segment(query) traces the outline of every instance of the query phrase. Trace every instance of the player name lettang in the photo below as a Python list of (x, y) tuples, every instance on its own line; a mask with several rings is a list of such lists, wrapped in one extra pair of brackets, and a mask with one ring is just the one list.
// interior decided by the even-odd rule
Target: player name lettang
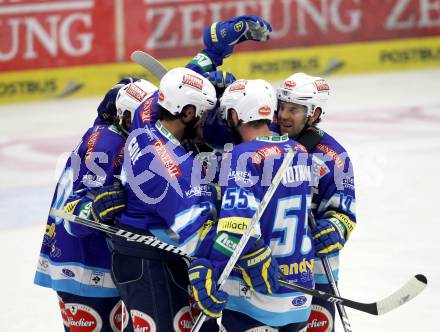
[(295, 166), (289, 166), (283, 174), (282, 178), (282, 182), (283, 184), (290, 183), (307, 181), (311, 181), (312, 179), (312, 175), (311, 166), (301, 165), (297, 165)]

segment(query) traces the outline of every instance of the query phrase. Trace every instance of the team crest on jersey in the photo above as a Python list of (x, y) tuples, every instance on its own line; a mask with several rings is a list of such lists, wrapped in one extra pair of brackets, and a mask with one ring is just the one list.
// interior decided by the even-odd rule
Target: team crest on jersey
[(132, 320), (132, 321), (134, 332), (156, 332), (157, 330), (156, 324), (152, 317), (148, 315), (147, 314), (137, 310), (131, 310), (130, 313)]
[[(150, 97), (143, 103), (143, 105), (141, 113), (141, 120), (143, 124), (151, 122), (152, 116), (152, 110), (154, 98)], [(160, 96), (161, 92), (159, 95), (159, 100), (160, 98)]]
[(203, 89), (203, 80), (200, 78), (190, 74), (186, 74), (183, 76), (182, 83), (184, 84), (192, 87), (198, 90), (202, 91)]
[(279, 147), (275, 145), (270, 145), (272, 146), (267, 146), (259, 149), (255, 151), (255, 153), (251, 158), (252, 162), (255, 164), (259, 165), (264, 160), (270, 158), (279, 156), (283, 154), (283, 150)]
[(174, 331), (179, 332), (190, 332), (193, 325), (192, 317), (190, 312), (190, 308), (189, 306), (185, 306), (179, 310), (175, 316), (173, 321), (173, 325)]
[(147, 93), (147, 92), (142, 89), (134, 83), (130, 84), (127, 90), (127, 94), (138, 101), (139, 102), (140, 102), (146, 97)]
[(246, 84), (249, 82), (246, 80), (238, 80), (236, 81), (230, 85), (229, 90), (229, 92), (232, 92), (237, 91), (235, 92), (243, 91), (245, 90)]
[(293, 89), (296, 85), (295, 81), (291, 80), (286, 80), (284, 83), (284, 87), (285, 89), (289, 89), (289, 90)]
[(72, 331), (85, 332), (97, 332), (101, 331), (102, 325), (102, 320), (99, 314), (92, 308), (83, 304), (71, 303), (65, 303), (65, 307), (68, 323)]
[(113, 308), (111, 311), (110, 316), (110, 324), (113, 331), (114, 332), (118, 332), (122, 331), (127, 327), (129, 319), (128, 316), (128, 312), (122, 301), (119, 301)]
[(312, 304), (312, 310), (308, 321), (308, 325), (307, 332), (331, 332), (333, 327), (333, 319), (331, 313), (327, 309), (323, 307), (318, 305)]
[(314, 82), (314, 83), (316, 87), (318, 92), (321, 93), (329, 92), (330, 88), (329, 85), (325, 79), (319, 79)]

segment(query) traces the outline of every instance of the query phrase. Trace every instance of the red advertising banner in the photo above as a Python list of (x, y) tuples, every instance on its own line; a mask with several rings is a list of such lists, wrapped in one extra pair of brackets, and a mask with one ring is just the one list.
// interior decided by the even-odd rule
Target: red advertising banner
[(0, 0), (0, 71), (70, 66), (94, 63), (115, 62), (114, 21), (114, 10), (113, 1), (95, 0), (58, 1), (50, 0), (43, 1), (33, 0)]
[(325, 45), (440, 35), (440, 0), (245, 0), (241, 1), (231, 0), (77, 0), (0, 0), (0, 71), (5, 71), (119, 62), (128, 60), (132, 51), (138, 49), (145, 50), (160, 59), (192, 56), (202, 48), (202, 32), (204, 27), (213, 22), (245, 14), (259, 15), (271, 22), (274, 29), (270, 41), (265, 43), (247, 43), (238, 46), (236, 50), (270, 50), (296, 47)]
[(197, 1), (185, 0), (150, 0), (136, 1), (126, 1), (126, 31), (125, 36), (127, 57), (134, 49), (144, 49), (160, 58), (190, 56), (203, 46), (201, 40), (203, 27), (212, 22), (244, 14), (252, 14), (259, 15), (271, 22), (274, 29), (269, 43), (251, 43), (241, 46), (239, 50), (288, 48), (298, 46), (310, 46), (427, 36), (440, 35), (440, 0), (300, 0)]

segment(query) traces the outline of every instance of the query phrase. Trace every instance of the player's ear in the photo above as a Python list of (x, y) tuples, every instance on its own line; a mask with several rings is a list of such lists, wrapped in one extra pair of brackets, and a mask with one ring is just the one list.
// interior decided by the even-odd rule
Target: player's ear
[(322, 113), (322, 109), (319, 107), (317, 107), (314, 112), (314, 113), (310, 118), (308, 122), (309, 126), (310, 125), (316, 124)]
[(184, 123), (188, 123), (192, 121), (195, 117), (196, 115), (196, 111), (194, 106), (192, 105), (186, 105), (183, 109), (181, 113), (181, 118)]

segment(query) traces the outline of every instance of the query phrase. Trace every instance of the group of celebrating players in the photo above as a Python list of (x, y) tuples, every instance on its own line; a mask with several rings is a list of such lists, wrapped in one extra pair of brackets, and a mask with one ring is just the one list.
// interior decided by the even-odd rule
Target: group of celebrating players
[[(335, 305), (280, 286), (279, 278), (302, 286), (331, 292), (319, 257), (327, 256), (337, 279), (340, 252), (356, 224), (354, 183), (352, 165), (344, 148), (332, 137), (317, 127), (329, 96), (330, 88), (325, 79), (295, 72), (275, 90), (266, 80), (235, 79), (232, 74), (218, 70), (225, 58), (231, 55), (235, 44), (249, 40), (266, 41), (272, 30), (271, 25), (260, 17), (247, 15), (215, 23), (204, 29), (204, 47), (185, 68), (173, 68), (162, 77), (158, 87), (143, 79), (125, 78), (109, 90), (98, 107), (98, 116), (71, 155), (57, 185), (51, 207), (139, 234), (151, 236), (177, 247), (195, 258), (189, 265), (181, 256), (123, 238), (109, 237), (91, 228), (51, 216), (48, 218), (35, 279), (36, 284), (54, 289), (58, 294), (65, 331), (189, 331), (199, 311), (211, 318), (203, 324), (201, 331), (313, 331), (311, 309), (324, 315), (325, 331), (334, 331)], [(288, 152), (294, 150), (293, 161), (283, 169), (282, 177), (256, 226), (252, 230), (248, 227)], [(217, 280), (246, 231), (252, 233), (233, 271), (220, 290), (217, 286)], [(316, 220), (316, 227), (309, 226), (310, 213)]]

